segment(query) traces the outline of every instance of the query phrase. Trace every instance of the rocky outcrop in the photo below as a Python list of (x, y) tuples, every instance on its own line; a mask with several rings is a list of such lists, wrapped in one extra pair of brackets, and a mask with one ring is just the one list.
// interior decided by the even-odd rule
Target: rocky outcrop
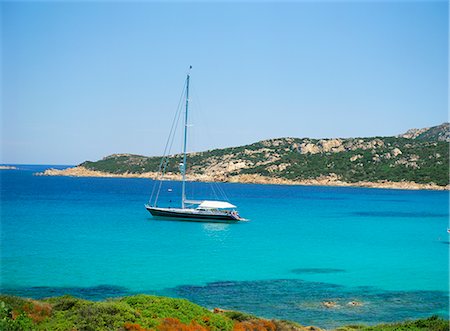
[(418, 129), (411, 129), (404, 133), (398, 136), (399, 137), (409, 139), (414, 139), (433, 140), (450, 142), (450, 125), (448, 122), (437, 126), (430, 127)]
[(324, 330), (318, 327), (312, 326), (303, 326), (293, 322), (280, 320), (274, 320), (272, 321), (276, 327), (276, 331), (324, 331)]
[(399, 137), (400, 137), (408, 139), (415, 139), (425, 132), (429, 130), (430, 128), (415, 129), (414, 127), (414, 129), (410, 129), (406, 132), (403, 134), (399, 135)]
[(321, 303), (323, 304), (322, 305), (326, 308), (330, 309), (338, 307), (338, 306), (337, 302), (333, 301), (325, 301)]
[(380, 138), (375, 138), (369, 141), (361, 139), (323, 139), (316, 142), (310, 141), (312, 140), (307, 140), (298, 146), (299, 152), (302, 154), (333, 153), (337, 153), (347, 151), (354, 151), (359, 149), (364, 150), (374, 149), (380, 147), (384, 147), (384, 143)]
[(400, 149), (396, 148), (395, 147), (392, 151), (392, 155), (395, 157), (397, 157), (397, 156), (402, 154), (402, 151)]
[(359, 154), (355, 155), (354, 154), (351, 158), (350, 156), (350, 161), (353, 162), (357, 160), (362, 158), (363, 156)]

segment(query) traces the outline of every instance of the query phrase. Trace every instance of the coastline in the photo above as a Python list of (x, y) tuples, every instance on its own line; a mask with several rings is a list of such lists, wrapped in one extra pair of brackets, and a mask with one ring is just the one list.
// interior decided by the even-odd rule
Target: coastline
[[(367, 182), (363, 181), (352, 183), (342, 181), (335, 175), (325, 176), (314, 179), (296, 181), (280, 178), (274, 178), (258, 175), (260, 174), (243, 174), (230, 177), (223, 175), (209, 176), (211, 175), (187, 175), (187, 181), (210, 182), (220, 182), (262, 184), (291, 185), (316, 186), (358, 187), (369, 188), (391, 189), (414, 190), (433, 190), (437, 191), (450, 190), (450, 185), (444, 186), (440, 186), (432, 183), (428, 184), (423, 184), (412, 182), (392, 182), (388, 181), (372, 182)], [(142, 178), (157, 179), (159, 174), (155, 172), (135, 173), (130, 173), (116, 174), (88, 169), (81, 166), (68, 168), (61, 170), (51, 168), (39, 173), (34, 174), (40, 176), (57, 176), (80, 177), (94, 177), (117, 178)], [(166, 180), (172, 180), (181, 181), (181, 175), (179, 174), (168, 173), (164, 176)]]
[(95, 301), (87, 300), (68, 295), (36, 299), (0, 294), (0, 328), (6, 330), (72, 330), (83, 329), (95, 330), (148, 331), (152, 330), (165, 331), (177, 330), (208, 331), (244, 331), (248, 330), (271, 331), (324, 331), (328, 330), (341, 331), (349, 330), (370, 331), (376, 330), (381, 331), (406, 330), (426, 331), (430, 330), (445, 331), (448, 326), (448, 320), (436, 315), (414, 319), (407, 319), (402, 322), (379, 323), (371, 326), (360, 323), (329, 328), (325, 328), (314, 326), (306, 326), (297, 322), (272, 318), (259, 317), (252, 314), (234, 310), (227, 310), (219, 308), (209, 309), (182, 298), (174, 298), (142, 294), (130, 296), (108, 298), (102, 301)]

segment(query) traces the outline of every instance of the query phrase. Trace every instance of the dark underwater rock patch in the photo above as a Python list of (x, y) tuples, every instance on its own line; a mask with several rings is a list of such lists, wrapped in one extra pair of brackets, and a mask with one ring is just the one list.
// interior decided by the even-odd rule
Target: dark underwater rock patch
[[(241, 311), (263, 317), (290, 320), (306, 325), (314, 325), (324, 328), (333, 328), (348, 324), (362, 323), (373, 324), (383, 322), (391, 322), (439, 314), (444, 317), (448, 317), (448, 296), (445, 292), (437, 291), (385, 291), (370, 287), (358, 287), (350, 288), (328, 283), (314, 282), (295, 279), (278, 279), (274, 280), (213, 282), (202, 286), (180, 286), (172, 289), (177, 296), (182, 297), (209, 308), (217, 307)], [(327, 308), (323, 302), (335, 302), (334, 308)], [(352, 302), (361, 303), (355, 306)]]
[(90, 300), (103, 300), (107, 298), (125, 296), (134, 294), (124, 287), (111, 285), (98, 285), (100, 286), (86, 287), (49, 287), (43, 286), (12, 288), (1, 288), (0, 291), (3, 294), (38, 299), (57, 296), (70, 295), (80, 298)]

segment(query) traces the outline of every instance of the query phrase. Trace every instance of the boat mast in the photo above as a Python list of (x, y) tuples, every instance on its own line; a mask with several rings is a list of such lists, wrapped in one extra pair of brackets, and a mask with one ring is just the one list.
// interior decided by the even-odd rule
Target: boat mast
[(185, 186), (186, 164), (186, 156), (187, 138), (188, 118), (188, 114), (189, 92), (190, 69), (192, 69), (193, 68), (190, 65), (189, 70), (187, 75), (186, 84), (186, 104), (185, 109), (184, 130), (184, 138), (183, 155), (182, 176), (182, 207), (184, 210), (185, 206), (186, 195), (185, 192)]

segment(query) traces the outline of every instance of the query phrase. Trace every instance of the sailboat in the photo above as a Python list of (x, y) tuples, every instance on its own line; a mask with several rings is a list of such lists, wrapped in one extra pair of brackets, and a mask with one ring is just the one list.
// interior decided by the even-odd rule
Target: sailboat
[[(206, 222), (213, 223), (235, 223), (247, 221), (241, 217), (236, 209), (236, 206), (226, 201), (206, 200), (190, 200), (186, 198), (186, 173), (188, 125), (189, 103), (189, 91), (190, 73), (191, 65), (186, 78), (186, 84), (184, 120), (183, 160), (180, 164), (180, 171), (182, 175), (182, 181), (181, 204), (180, 208), (166, 207), (158, 207), (157, 202), (161, 185), (159, 185), (158, 192), (152, 205), (152, 197), (145, 207), (151, 214), (153, 218), (160, 219), (184, 221)], [(163, 173), (162, 168), (165, 169), (167, 163), (163, 164), (163, 161), (161, 161), (159, 172)]]

